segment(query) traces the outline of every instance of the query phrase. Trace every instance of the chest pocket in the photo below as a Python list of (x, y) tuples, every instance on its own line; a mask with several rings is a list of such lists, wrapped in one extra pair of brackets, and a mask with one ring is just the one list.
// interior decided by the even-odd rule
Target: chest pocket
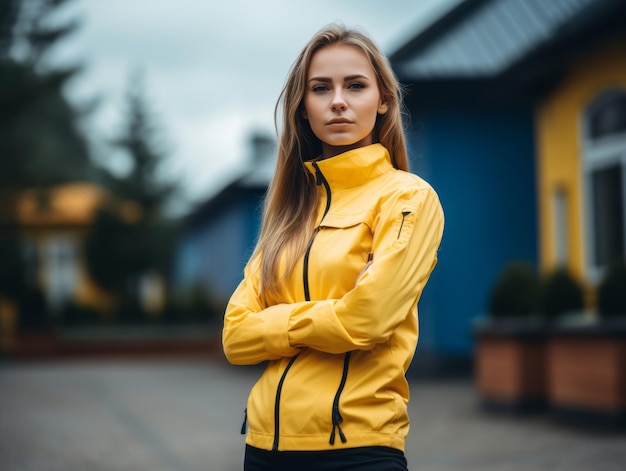
[(322, 294), (325, 296), (334, 296), (341, 295), (353, 288), (356, 278), (366, 263), (372, 249), (373, 233), (373, 214), (371, 210), (360, 211), (362, 212), (348, 213), (329, 212), (322, 222), (313, 245), (310, 261), (310, 275), (317, 279), (319, 286), (334, 287), (340, 292)]

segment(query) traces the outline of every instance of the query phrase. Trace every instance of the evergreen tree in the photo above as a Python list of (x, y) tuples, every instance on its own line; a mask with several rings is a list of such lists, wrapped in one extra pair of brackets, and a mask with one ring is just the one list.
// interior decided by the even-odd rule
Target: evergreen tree
[(158, 173), (167, 156), (167, 151), (154, 114), (151, 110), (145, 95), (145, 86), (143, 76), (138, 72), (134, 72), (129, 79), (126, 101), (126, 115), (122, 130), (118, 136), (114, 138), (113, 144), (130, 159), (131, 167), (130, 172), (125, 177), (112, 179), (112, 187), (120, 198), (138, 203), (144, 214), (144, 219), (150, 222), (156, 222), (163, 219), (165, 207), (176, 191), (176, 184), (171, 181), (165, 181)]
[[(0, 296), (17, 300), (21, 307), (20, 319), (25, 318), (25, 305), (22, 300), (30, 301), (36, 297), (24, 276), (22, 250), (17, 234), (15, 206), (22, 191), (31, 188), (43, 188), (72, 180), (88, 178), (91, 171), (88, 145), (78, 126), (79, 114), (63, 95), (63, 86), (81, 70), (78, 66), (61, 67), (52, 65), (47, 58), (55, 45), (67, 38), (78, 26), (77, 21), (51, 21), (57, 12), (66, 4), (68, 0), (3, 0), (0, 4), (0, 270)], [(42, 316), (40, 304), (32, 309), (38, 316)]]
[(176, 184), (162, 179), (158, 172), (168, 155), (156, 125), (155, 115), (150, 111), (144, 92), (141, 77), (136, 74), (130, 80), (127, 96), (125, 120), (121, 131), (112, 143), (130, 159), (130, 172), (122, 177), (107, 173), (107, 184), (115, 198), (114, 202), (99, 211), (90, 239), (87, 244), (87, 260), (90, 272), (97, 282), (117, 295), (121, 305), (121, 317), (137, 319), (137, 311), (141, 310), (138, 295), (138, 282), (148, 273), (158, 273), (167, 278), (172, 258), (176, 227), (165, 217), (165, 208), (176, 189)]
[(49, 65), (47, 58), (49, 53), (58, 42), (67, 38), (77, 27), (79, 23), (73, 21), (58, 25), (50, 19), (68, 0), (6, 0), (0, 8), (0, 222), (13, 222), (16, 197), (22, 189), (35, 187), (42, 188), (72, 180), (88, 178), (92, 173), (87, 143), (77, 123), (81, 116), (63, 95), (63, 86), (81, 70), (78, 66), (61, 67)]

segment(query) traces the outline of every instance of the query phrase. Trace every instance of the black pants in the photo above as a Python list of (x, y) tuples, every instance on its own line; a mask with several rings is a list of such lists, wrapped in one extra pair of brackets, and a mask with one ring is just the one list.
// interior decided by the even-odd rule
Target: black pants
[(291, 451), (275, 452), (258, 449), (247, 445), (245, 450), (244, 471), (279, 471), (283, 470), (296, 471), (408, 471), (406, 459), (403, 452), (389, 447), (365, 447), (324, 451)]

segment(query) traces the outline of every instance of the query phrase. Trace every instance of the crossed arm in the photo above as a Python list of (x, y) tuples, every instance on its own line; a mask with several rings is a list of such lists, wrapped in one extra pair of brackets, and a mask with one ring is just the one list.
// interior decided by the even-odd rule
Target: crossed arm
[[(404, 321), (416, 303), (437, 261), (437, 252), (442, 236), (444, 219), (442, 209), (436, 194), (432, 189), (419, 189), (413, 194), (403, 193), (389, 203), (379, 215), (375, 227), (372, 251), (373, 259), (360, 274), (353, 289), (340, 298), (263, 306), (258, 295), (259, 277), (259, 262), (251, 261), (245, 269), (244, 278), (232, 296), (225, 314), (222, 341), (227, 359), (234, 364), (254, 364), (259, 362), (293, 356), (305, 347), (336, 354), (354, 350), (368, 350), (390, 338), (396, 327)], [(408, 211), (412, 213), (399, 220), (400, 214)]]

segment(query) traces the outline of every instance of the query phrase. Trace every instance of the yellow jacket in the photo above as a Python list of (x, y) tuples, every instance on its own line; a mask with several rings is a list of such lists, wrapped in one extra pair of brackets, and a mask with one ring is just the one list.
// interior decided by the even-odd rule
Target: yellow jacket
[[(387, 446), (402, 450), (409, 427), (407, 408), (409, 392), (405, 374), (415, 351), (418, 334), (417, 303), (436, 261), (443, 228), (443, 212), (437, 195), (430, 185), (416, 175), (394, 169), (386, 148), (378, 143), (305, 165), (317, 178), (319, 195), (318, 228), (308, 249), (280, 290), (279, 296), (262, 302), (258, 294), (260, 261), (252, 259), (246, 267), (243, 280), (232, 296), (225, 313), (223, 333), (223, 346), (226, 357), (233, 364), (254, 364), (269, 360), (266, 368), (250, 394), (247, 407), (249, 429), (246, 441), (249, 445), (266, 450), (316, 450), (368, 446)], [(368, 260), (373, 262), (359, 278)]]

